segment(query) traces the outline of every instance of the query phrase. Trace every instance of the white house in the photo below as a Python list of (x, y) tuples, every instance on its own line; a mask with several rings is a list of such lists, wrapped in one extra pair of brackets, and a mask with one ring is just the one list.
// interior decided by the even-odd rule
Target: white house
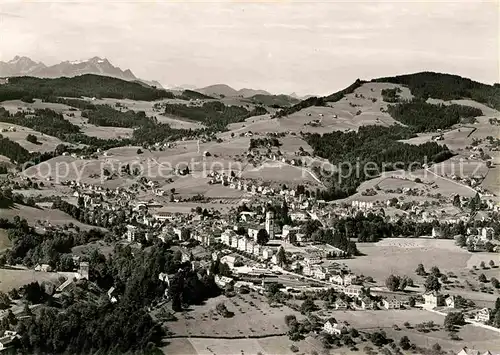
[(331, 319), (326, 322), (323, 327), (323, 331), (329, 334), (333, 334), (338, 335), (342, 334), (342, 333), (347, 331), (347, 330), (345, 326), (341, 326), (333, 319)]
[(35, 267), (35, 271), (47, 272), (51, 272), (52, 271), (52, 267), (48, 264), (39, 264)]
[(267, 260), (268, 259), (273, 258), (271, 257), (275, 254), (274, 253), (273, 249), (269, 248), (267, 248), (263, 250), (262, 254), (263, 258)]
[(214, 281), (220, 288), (224, 288), (227, 285), (235, 281), (232, 278), (223, 276), (215, 275)]
[(400, 309), (402, 304), (401, 301), (400, 301), (394, 297), (393, 298), (387, 299), (383, 299), (382, 302), (384, 308), (387, 309)]
[(424, 294), (423, 295), (425, 306), (430, 308), (434, 308), (442, 305), (443, 303), (443, 296), (439, 293), (435, 291), (431, 291), (433, 292), (428, 292)]
[(451, 308), (455, 308), (455, 297), (452, 295), (450, 296), (445, 299), (445, 303), (446, 307)]
[(484, 308), (480, 310), (479, 310), (475, 317), (475, 321), (485, 323), (489, 321), (491, 316), (490, 311), (488, 308)]
[(348, 304), (344, 301), (339, 298), (335, 301), (335, 309), (338, 310), (346, 310), (348, 308)]
[(355, 285), (351, 285), (343, 288), (343, 292), (347, 295), (354, 298), (359, 298), (360, 294), (361, 296), (362, 286)]
[(246, 252), (247, 244), (247, 239), (245, 237), (241, 237), (238, 241), (238, 245), (237, 246), (238, 250), (245, 252)]

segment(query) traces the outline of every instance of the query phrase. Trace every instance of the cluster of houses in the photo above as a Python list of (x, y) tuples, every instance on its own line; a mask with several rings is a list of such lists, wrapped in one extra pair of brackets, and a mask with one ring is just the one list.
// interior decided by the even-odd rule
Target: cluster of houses
[[(424, 303), (423, 306), (424, 308), (433, 309), (438, 307), (456, 308), (456, 300), (455, 296), (451, 295), (446, 296), (436, 291), (431, 291), (423, 294)], [(474, 312), (474, 318), (471, 320), (482, 323), (486, 323), (490, 321), (491, 315), (491, 310), (487, 308), (483, 308)]]
[(248, 229), (248, 236), (241, 236), (237, 234), (234, 230), (228, 229), (221, 234), (221, 242), (225, 245), (239, 251), (254, 255), (255, 256), (260, 257), (265, 260), (271, 259), (274, 254), (274, 249), (267, 247), (262, 246), (257, 243), (257, 238), (258, 230), (254, 229)]
[(466, 243), (469, 250), (478, 251), (488, 251), (488, 245), (494, 237), (494, 229), (491, 227), (484, 227), (482, 228), (468, 228), (467, 232)]

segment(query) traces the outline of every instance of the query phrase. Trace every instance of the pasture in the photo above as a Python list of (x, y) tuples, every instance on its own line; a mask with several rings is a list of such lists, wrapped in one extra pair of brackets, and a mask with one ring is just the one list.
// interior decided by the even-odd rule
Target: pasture
[(115, 99), (109, 98), (90, 100), (90, 98), (86, 98), (90, 103), (98, 105), (108, 105), (116, 109), (120, 109), (115, 105), (118, 104), (124, 107), (122, 110), (144, 111), (147, 117), (154, 117), (161, 123), (168, 123), (172, 128), (181, 129), (198, 129), (203, 128), (202, 124), (182, 118), (162, 114), (159, 112), (153, 109), (154, 104), (160, 103), (179, 104), (185, 105), (189, 102), (178, 99), (167, 99), (155, 101), (145, 101), (125, 99)]
[[(341, 322), (346, 321), (352, 326), (360, 331), (375, 331), (379, 329), (383, 329), (391, 339), (392, 337), (397, 343), (401, 337), (406, 335), (412, 343), (422, 347), (431, 348), (435, 343), (439, 343), (444, 350), (450, 350), (459, 351), (465, 343), (470, 347), (475, 347), (479, 349), (494, 351), (500, 350), (500, 342), (498, 342), (498, 333), (485, 329), (474, 326), (470, 324), (462, 327), (458, 333), (462, 341), (453, 341), (449, 339), (448, 334), (443, 328), (444, 316), (424, 310), (414, 309), (406, 310), (389, 310), (367, 311), (352, 311), (332, 312), (337, 321)], [(432, 321), (438, 325), (433, 329), (437, 330), (425, 333), (419, 332), (414, 328), (415, 324)], [(403, 323), (407, 321), (410, 322), (410, 328), (405, 327)], [(395, 330), (392, 325), (397, 325), (401, 330)]]
[[(290, 355), (294, 354), (289, 347), (293, 344), (299, 349), (299, 353), (310, 354), (314, 351), (318, 353), (322, 353), (322, 346), (319, 340), (312, 337), (307, 337), (306, 339), (296, 342), (290, 341), (287, 336), (272, 336), (270, 337), (255, 339), (228, 339), (206, 338), (181, 338), (169, 339), (169, 344), (161, 349), (165, 354), (180, 355), (226, 355), (230, 354), (251, 355), (263, 354), (264, 355)], [(343, 349), (342, 354), (351, 354), (351, 352)]]
[[(384, 285), (386, 278), (392, 274), (396, 274), (402, 276), (407, 275), (414, 278), (416, 266), (420, 263), (427, 267), (436, 266), (443, 270), (456, 270), (465, 268), (472, 254), (456, 246), (453, 240), (426, 239), (416, 238), (387, 238), (375, 243), (357, 243), (358, 249), (366, 255), (343, 261), (354, 273), (368, 275), (373, 277), (378, 285)], [(443, 258), (443, 253), (448, 256)]]
[(7, 292), (13, 288), (18, 288), (27, 284), (35, 281), (40, 282), (47, 281), (52, 282), (57, 281), (60, 275), (54, 272), (37, 272), (33, 270), (0, 268), (0, 291)]
[(39, 225), (39, 222), (46, 222), (47, 226), (62, 226), (71, 223), (83, 230), (89, 230), (87, 229), (98, 228), (80, 222), (62, 211), (55, 209), (36, 208), (23, 205), (15, 204), (14, 207), (6, 209), (0, 209), (0, 218), (5, 218), (11, 220), (16, 216), (18, 216), (27, 220), (28, 224), (33, 225)]
[[(285, 306), (275, 307), (271, 307), (264, 296), (254, 292), (244, 295), (237, 294), (236, 296), (229, 298), (221, 296), (207, 300), (205, 304), (200, 306), (192, 306), (192, 310), (176, 315), (178, 320), (173, 322), (169, 322), (167, 326), (172, 335), (183, 336), (239, 337), (240, 336), (252, 335), (257, 336), (282, 335), (288, 330), (284, 320), (285, 315), (294, 314), (299, 319), (303, 317), (297, 312)], [(229, 311), (234, 313), (233, 317), (225, 318), (217, 313), (215, 309), (217, 304), (221, 302), (224, 303)]]
[[(64, 143), (59, 139), (55, 137), (44, 134), (26, 127), (21, 126), (3, 122), (0, 122), (0, 130), (6, 129), (6, 131), (1, 133), (1, 135), (11, 140), (16, 142), (24, 148), (31, 152), (46, 152), (53, 151), (57, 145)], [(34, 144), (26, 140), (28, 134), (34, 135), (37, 139), (38, 143)], [(15, 131), (8, 131), (11, 127), (15, 129)]]

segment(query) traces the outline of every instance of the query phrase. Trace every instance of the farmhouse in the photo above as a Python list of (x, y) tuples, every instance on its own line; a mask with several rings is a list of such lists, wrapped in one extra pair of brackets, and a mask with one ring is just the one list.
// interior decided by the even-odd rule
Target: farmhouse
[(339, 298), (335, 301), (335, 309), (338, 310), (346, 310), (348, 308), (348, 304), (344, 301)]
[(475, 317), (475, 321), (485, 323), (489, 321), (491, 316), (490, 311), (488, 308), (484, 308), (480, 310), (476, 313)]
[(337, 335), (341, 334), (347, 330), (345, 326), (341, 326), (337, 323), (335, 319), (330, 319), (325, 323), (323, 327), (323, 331), (329, 334), (333, 335), (333, 334)]
[(382, 304), (385, 309), (400, 309), (402, 304), (401, 301), (395, 298), (391, 298), (389, 299), (384, 299), (382, 300)]
[(46, 264), (39, 264), (35, 267), (35, 271), (48, 272), (52, 271), (52, 267), (50, 265)]
[(433, 308), (440, 306), (443, 304), (443, 296), (439, 293), (435, 291), (431, 292), (428, 292), (423, 295), (424, 300), (424, 304), (426, 307)]
[(451, 308), (455, 308), (455, 297), (452, 295), (450, 296), (445, 299), (445, 303), (446, 307)]

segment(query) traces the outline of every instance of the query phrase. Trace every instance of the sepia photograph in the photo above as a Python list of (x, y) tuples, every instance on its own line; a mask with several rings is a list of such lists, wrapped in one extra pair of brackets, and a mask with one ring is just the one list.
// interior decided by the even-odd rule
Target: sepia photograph
[(500, 355), (500, 2), (496, 0), (185, 0), (0, 0), (0, 355)]

